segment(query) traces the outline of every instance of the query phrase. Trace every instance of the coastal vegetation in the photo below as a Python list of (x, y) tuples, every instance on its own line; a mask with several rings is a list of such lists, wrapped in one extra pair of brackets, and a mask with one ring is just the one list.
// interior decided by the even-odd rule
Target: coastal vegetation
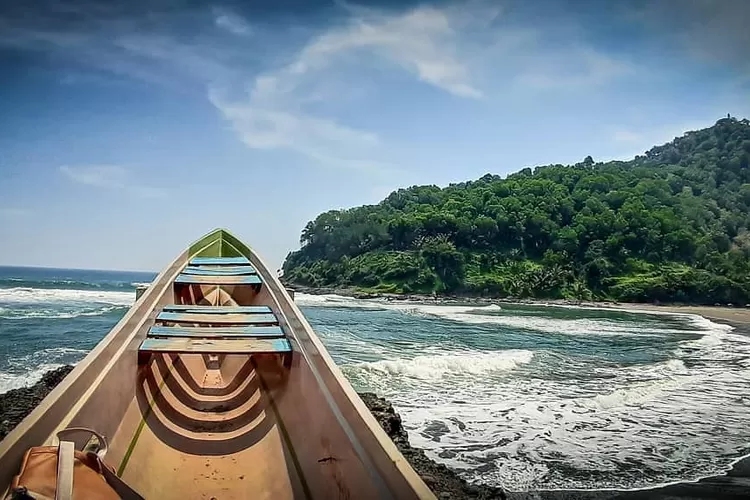
[(689, 132), (630, 161), (595, 162), (589, 155), (577, 165), (551, 165), (524, 169), (505, 178), (489, 174), (478, 179), (441, 188), (437, 186), (415, 186), (395, 191), (378, 204), (325, 212), (306, 225), (301, 234), (301, 248), (288, 255), (283, 267), (285, 281), (313, 287), (352, 287), (371, 292), (453, 294), (528, 298), (611, 299), (623, 301), (657, 301), (750, 304), (750, 121), (726, 117), (707, 129)]

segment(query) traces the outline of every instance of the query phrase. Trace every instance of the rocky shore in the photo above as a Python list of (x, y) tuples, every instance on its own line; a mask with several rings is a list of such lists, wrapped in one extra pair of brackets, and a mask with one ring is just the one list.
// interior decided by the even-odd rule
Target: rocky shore
[[(599, 490), (595, 491), (568, 490), (564, 491), (505, 492), (499, 488), (468, 483), (450, 468), (427, 457), (424, 451), (411, 446), (407, 434), (402, 425), (401, 418), (388, 401), (372, 393), (359, 393), (361, 398), (400, 451), (439, 499), (474, 500), (641, 500), (705, 500), (716, 499), (737, 500), (750, 498), (750, 459), (740, 460), (728, 473), (703, 479), (697, 482), (685, 482), (648, 490), (630, 491)], [(37, 406), (71, 370), (73, 366), (65, 366), (44, 375), (42, 379), (31, 387), (16, 389), (0, 395), (0, 441)]]
[(390, 402), (372, 393), (359, 393), (360, 396), (370, 411), (396, 445), (399, 450), (439, 499), (505, 499), (506, 496), (502, 489), (488, 486), (470, 484), (445, 465), (437, 463), (426, 456), (423, 450), (411, 446), (407, 434), (402, 425), (400, 417), (393, 408)]
[(0, 440), (4, 439), (6, 435), (28, 415), (70, 372), (74, 368), (71, 366), (64, 366), (55, 370), (46, 373), (39, 382), (30, 387), (14, 389), (0, 395)]

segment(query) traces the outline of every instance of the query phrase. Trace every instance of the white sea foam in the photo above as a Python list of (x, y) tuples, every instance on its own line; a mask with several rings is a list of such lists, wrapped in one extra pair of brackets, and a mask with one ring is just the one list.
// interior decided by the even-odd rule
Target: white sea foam
[(398, 358), (360, 364), (359, 369), (380, 372), (385, 375), (397, 375), (411, 377), (424, 380), (436, 380), (453, 375), (466, 376), (476, 376), (498, 371), (512, 370), (522, 364), (529, 363), (533, 357), (533, 352), (525, 350), (503, 350), (505, 351), (474, 352), (419, 356), (411, 358)]
[[(695, 315), (642, 311), (652, 316), (663, 315), (666, 321), (588, 315), (578, 319), (557, 318), (545, 313), (514, 312), (512, 305), (504, 308), (358, 301), (341, 297), (333, 300), (398, 311), (408, 315), (439, 318), (467, 323), (506, 326), (513, 332), (520, 330), (590, 336), (588, 342), (604, 335), (616, 335), (631, 339), (617, 347), (612, 360), (582, 357), (569, 353), (508, 348), (501, 357), (489, 352), (468, 352), (419, 342), (401, 352), (384, 346), (381, 353), (385, 359), (367, 362), (347, 362), (342, 369), (357, 387), (374, 390), (394, 401), (414, 445), (424, 448), (431, 457), (464, 471), (466, 478), (493, 483), (514, 490), (549, 488), (641, 488), (677, 480), (690, 480), (721, 472), (739, 455), (747, 453), (748, 432), (745, 423), (750, 397), (750, 337), (731, 333), (731, 328)], [(634, 350), (630, 364), (618, 363), (623, 350)], [(662, 361), (647, 361), (652, 357), (668, 356)], [(501, 344), (503, 329), (494, 334)], [(319, 303), (325, 304), (332, 299), (322, 298)]]
[(361, 308), (377, 308), (381, 307), (380, 302), (365, 300), (361, 300), (333, 294), (327, 294), (315, 295), (296, 292), (294, 299), (295, 303), (300, 306), (315, 307), (338, 307)]
[(34, 309), (22, 309), (20, 308), (0, 310), (0, 318), (11, 320), (40, 319), (71, 319), (80, 317), (95, 316), (100, 316), (113, 311), (126, 309), (128, 306), (103, 306), (96, 308), (86, 308), (73, 310), (45, 309), (38, 308)]
[(56, 369), (64, 365), (61, 364), (52, 364), (46, 363), (33, 367), (35, 368), (25, 373), (15, 374), (0, 372), (0, 394), (4, 393), (10, 390), (30, 386), (41, 380), (42, 376), (49, 371)]
[(9, 304), (70, 303), (92, 303), (125, 306), (132, 305), (135, 297), (133, 292), (106, 291), (94, 290), (52, 289), (44, 289), (21, 287), (13, 288), (0, 288), (0, 303), (5, 306)]
[[(300, 293), (295, 296), (295, 300), (299, 305), (311, 307), (331, 307), (391, 310), (417, 316), (435, 317), (468, 324), (492, 324), (536, 331), (574, 335), (604, 335), (625, 336), (679, 333), (683, 331), (660, 326), (633, 328), (632, 322), (615, 321), (602, 318), (592, 319), (588, 318), (566, 319), (527, 314), (521, 315), (513, 314), (513, 308), (503, 309), (500, 305), (490, 304), (485, 306), (467, 305), (437, 305), (405, 301), (364, 300), (332, 294), (322, 295), (312, 295)], [(546, 304), (550, 307), (597, 311), (616, 311), (620, 312), (685, 318), (685, 322), (698, 329), (707, 332), (731, 332), (732, 326), (716, 323), (699, 315), (684, 313), (676, 313), (661, 311), (592, 307), (568, 305)]]
[(62, 347), (43, 349), (27, 355), (9, 359), (6, 371), (0, 371), (0, 394), (15, 389), (32, 385), (40, 380), (45, 373), (68, 364), (75, 364), (84, 357), (87, 351), (79, 349)]

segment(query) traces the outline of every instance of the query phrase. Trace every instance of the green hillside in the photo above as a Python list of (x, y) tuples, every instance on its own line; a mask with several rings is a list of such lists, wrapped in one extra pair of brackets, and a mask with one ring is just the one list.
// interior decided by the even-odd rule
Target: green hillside
[(678, 301), (702, 303), (750, 304), (750, 121), (725, 117), (709, 128), (691, 132), (630, 161), (596, 163), (589, 157), (574, 166), (553, 165), (524, 169), (505, 178), (488, 174), (479, 179), (444, 187), (416, 186), (394, 192), (379, 204), (323, 213), (305, 226), (300, 239), (301, 249), (288, 255), (283, 267), (286, 281), (316, 287), (352, 286), (377, 292), (442, 293), (507, 297), (572, 298), (608, 298), (625, 301)]

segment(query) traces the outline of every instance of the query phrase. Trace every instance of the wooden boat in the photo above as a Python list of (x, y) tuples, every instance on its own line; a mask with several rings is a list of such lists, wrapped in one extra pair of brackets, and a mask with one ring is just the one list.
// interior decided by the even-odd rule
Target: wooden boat
[(119, 476), (145, 498), (274, 498), (366, 499), (375, 498), (435, 498), (402, 456), (341, 373), (286, 290), (253, 250), (224, 230), (215, 230), (192, 245), (164, 270), (113, 329), (0, 445), (0, 484), (7, 489), (28, 448), (52, 443), (56, 431), (70, 427), (91, 427), (109, 438), (109, 449), (105, 460), (115, 467)]

